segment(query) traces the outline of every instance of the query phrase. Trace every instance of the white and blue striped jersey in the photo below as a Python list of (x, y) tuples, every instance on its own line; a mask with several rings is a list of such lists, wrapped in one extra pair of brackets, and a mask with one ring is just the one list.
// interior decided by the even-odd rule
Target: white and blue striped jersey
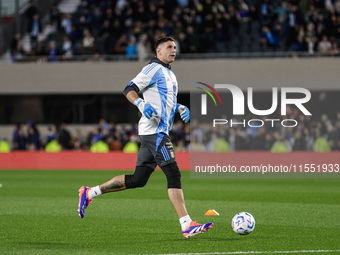
[(143, 115), (139, 122), (139, 135), (149, 135), (159, 133), (163, 133), (168, 134), (171, 129), (174, 117), (177, 100), (178, 86), (177, 80), (175, 74), (163, 63), (156, 59), (155, 59), (142, 69), (142, 70), (132, 81), (139, 89), (142, 92), (145, 103), (150, 103), (156, 110), (158, 114), (150, 119), (148, 119)]

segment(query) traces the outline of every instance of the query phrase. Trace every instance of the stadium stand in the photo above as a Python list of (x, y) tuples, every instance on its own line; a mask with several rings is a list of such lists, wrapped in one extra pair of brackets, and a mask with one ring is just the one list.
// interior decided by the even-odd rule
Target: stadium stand
[[(26, 60), (52, 61), (95, 58), (101, 56), (107, 56), (103, 59), (114, 59), (143, 60), (149, 56), (156, 38), (171, 35), (175, 37), (182, 57), (221, 57), (234, 56), (233, 53), (244, 53), (244, 56), (284, 56), (293, 54), (303, 56), (319, 54), (324, 55), (339, 55), (340, 25), (340, 1), (292, 1), (270, 0), (225, 1), (221, 0), (154, 1), (98, 0), (63, 0), (58, 4), (54, 4), (47, 15), (43, 17), (38, 16), (32, 32), (33, 13), (38, 12), (30, 7), (25, 13), (29, 19), (26, 25), (29, 32), (21, 40), (13, 39), (11, 53), (13, 61)], [(43, 23), (40, 31), (38, 27), (39, 22)], [(18, 40), (22, 43), (14, 43)]]

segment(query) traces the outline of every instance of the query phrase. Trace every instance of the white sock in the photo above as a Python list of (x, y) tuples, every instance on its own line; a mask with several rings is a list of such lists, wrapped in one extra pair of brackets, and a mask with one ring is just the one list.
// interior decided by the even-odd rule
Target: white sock
[(102, 194), (101, 190), (100, 190), (99, 186), (95, 186), (97, 187), (92, 187), (88, 192), (89, 199), (92, 199)]
[(191, 219), (189, 215), (187, 215), (179, 219), (179, 221), (181, 225), (182, 230), (184, 230), (188, 228), (189, 226), (190, 228), (190, 224), (192, 220)]

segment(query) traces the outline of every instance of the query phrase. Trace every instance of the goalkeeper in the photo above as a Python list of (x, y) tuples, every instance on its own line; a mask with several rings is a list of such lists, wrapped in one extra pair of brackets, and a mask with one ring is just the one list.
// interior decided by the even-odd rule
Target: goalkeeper
[[(82, 219), (85, 214), (85, 210), (94, 198), (102, 194), (128, 189), (136, 188), (145, 186), (150, 176), (158, 165), (164, 173), (167, 179), (168, 195), (178, 215), (182, 230), (183, 236), (188, 238), (197, 234), (205, 231), (212, 227), (213, 223), (201, 224), (191, 220), (186, 209), (181, 183), (181, 174), (177, 164), (172, 143), (169, 138), (169, 134), (175, 113), (179, 113), (183, 121), (186, 123), (190, 120), (190, 114), (189, 109), (185, 106), (177, 103), (178, 83), (175, 75), (171, 70), (171, 63), (175, 60), (176, 54), (176, 46), (173, 38), (169, 37), (165, 37), (158, 40), (155, 45), (156, 51), (156, 55), (126, 87), (123, 93), (130, 102), (137, 106), (142, 114), (139, 124), (139, 134), (141, 141), (141, 146), (138, 155), (135, 171), (133, 175), (123, 175), (117, 176), (103, 184), (90, 188), (91, 187), (82, 186), (79, 191), (79, 214)], [(143, 94), (143, 99), (138, 96), (139, 91)]]

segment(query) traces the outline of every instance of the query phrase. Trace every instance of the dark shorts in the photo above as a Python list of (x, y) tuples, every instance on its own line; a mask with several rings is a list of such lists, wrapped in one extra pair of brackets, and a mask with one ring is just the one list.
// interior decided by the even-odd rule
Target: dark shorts
[(176, 160), (173, 146), (168, 135), (161, 133), (157, 134), (149, 135), (140, 135), (141, 142), (141, 146), (138, 155), (136, 166), (147, 166), (153, 169), (155, 169), (158, 164), (159, 168), (177, 161)]

